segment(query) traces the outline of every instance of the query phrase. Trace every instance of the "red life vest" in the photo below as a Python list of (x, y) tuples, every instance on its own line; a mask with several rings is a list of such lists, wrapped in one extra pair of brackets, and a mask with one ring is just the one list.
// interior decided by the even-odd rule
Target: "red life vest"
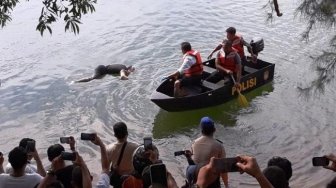
[(237, 72), (236, 65), (237, 67), (237, 65), (235, 61), (235, 56), (237, 52), (237, 50), (233, 48), (232, 47), (232, 51), (229, 54), (225, 56), (225, 53), (221, 50), (219, 53), (219, 58), (218, 56), (220, 63), (220, 65), (224, 67), (226, 69), (228, 69), (235, 73)]
[(196, 61), (197, 62), (184, 72), (184, 76), (189, 77), (197, 75), (201, 75), (203, 71), (203, 66), (201, 57), (199, 52), (197, 51), (191, 50), (189, 51), (184, 54), (184, 58), (188, 55), (195, 57)]
[(244, 50), (243, 43), (241, 39), (242, 39), (242, 36), (238, 35), (235, 35), (235, 36), (232, 42), (232, 47), (236, 49), (237, 51), (237, 52), (241, 58), (244, 58)]

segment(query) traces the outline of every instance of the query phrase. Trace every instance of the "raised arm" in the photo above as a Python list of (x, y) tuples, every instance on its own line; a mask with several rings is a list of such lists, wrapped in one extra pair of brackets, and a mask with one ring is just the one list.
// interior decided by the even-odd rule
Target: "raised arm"
[(37, 168), (37, 173), (41, 175), (43, 177), (47, 176), (46, 175), (46, 172), (43, 166), (40, 158), (38, 153), (36, 149), (35, 150), (33, 153), (33, 157), (36, 162)]
[(242, 156), (237, 156), (239, 157), (239, 161), (236, 165), (240, 168), (241, 172), (245, 172), (250, 175), (254, 177), (258, 182), (261, 188), (273, 188), (272, 184), (271, 184), (263, 174), (260, 169), (256, 160), (254, 157), (247, 156), (245, 155), (240, 155)]
[(214, 53), (222, 48), (223, 45), (221, 44), (219, 44), (210, 54), (208, 57), (208, 59), (211, 59), (213, 54)]

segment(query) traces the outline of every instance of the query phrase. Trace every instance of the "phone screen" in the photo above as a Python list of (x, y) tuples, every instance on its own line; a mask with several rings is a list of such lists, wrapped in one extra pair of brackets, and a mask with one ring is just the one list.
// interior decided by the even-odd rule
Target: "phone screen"
[(81, 133), (81, 140), (88, 140), (92, 141), (95, 140), (95, 134), (93, 133)]
[(60, 143), (63, 143), (68, 144), (70, 141), (70, 137), (60, 137)]
[(238, 162), (237, 158), (221, 158), (219, 159), (215, 159), (214, 162), (216, 164), (214, 164), (217, 170), (218, 171), (222, 173), (229, 172), (238, 172), (239, 170), (239, 169), (236, 164)]
[(328, 166), (329, 164), (329, 159), (325, 157), (314, 157), (312, 160), (313, 166)]
[(150, 137), (145, 137), (144, 140), (144, 147), (147, 151), (147, 149), (151, 149), (152, 147), (152, 138)]
[(154, 164), (150, 166), (150, 174), (152, 186), (154, 188), (167, 188), (167, 175), (166, 166), (163, 164)]
[(61, 155), (61, 159), (64, 160), (75, 161), (76, 159), (76, 153), (66, 152), (62, 152)]
[(26, 151), (29, 152), (34, 152), (35, 150), (35, 141), (28, 141), (26, 147)]

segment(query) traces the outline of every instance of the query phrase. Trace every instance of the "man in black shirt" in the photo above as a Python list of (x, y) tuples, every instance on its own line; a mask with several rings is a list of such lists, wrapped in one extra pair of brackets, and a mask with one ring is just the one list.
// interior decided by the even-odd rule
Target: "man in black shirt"
[(128, 67), (122, 64), (113, 64), (111, 65), (106, 65), (108, 66), (103, 65), (99, 65), (95, 70), (95, 71), (94, 75), (88, 78), (81, 79), (74, 82), (88, 82), (95, 79), (99, 79), (103, 78), (106, 74), (113, 75), (120, 75), (120, 79), (123, 80), (127, 80), (130, 73), (134, 71), (135, 70), (134, 67), (130, 66), (128, 66)]

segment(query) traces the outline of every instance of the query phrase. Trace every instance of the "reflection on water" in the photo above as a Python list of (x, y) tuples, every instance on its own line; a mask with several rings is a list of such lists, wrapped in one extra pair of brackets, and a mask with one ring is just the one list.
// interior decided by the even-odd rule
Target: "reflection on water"
[[(175, 134), (182, 134), (189, 131), (193, 128), (196, 128), (199, 124), (200, 119), (205, 116), (209, 116), (217, 121), (215, 122), (227, 126), (232, 126), (236, 125), (237, 114), (239, 114), (239, 110), (242, 113), (252, 113), (255, 107), (253, 103), (251, 104), (252, 106), (246, 109), (241, 109), (236, 100), (231, 100), (223, 104), (213, 107), (189, 111), (181, 112), (168, 112), (164, 110), (160, 110), (156, 116), (155, 115), (153, 130), (153, 138), (163, 138)], [(270, 92), (274, 89), (271, 82), (265, 85), (243, 95), (251, 102), (254, 98), (263, 96)]]

